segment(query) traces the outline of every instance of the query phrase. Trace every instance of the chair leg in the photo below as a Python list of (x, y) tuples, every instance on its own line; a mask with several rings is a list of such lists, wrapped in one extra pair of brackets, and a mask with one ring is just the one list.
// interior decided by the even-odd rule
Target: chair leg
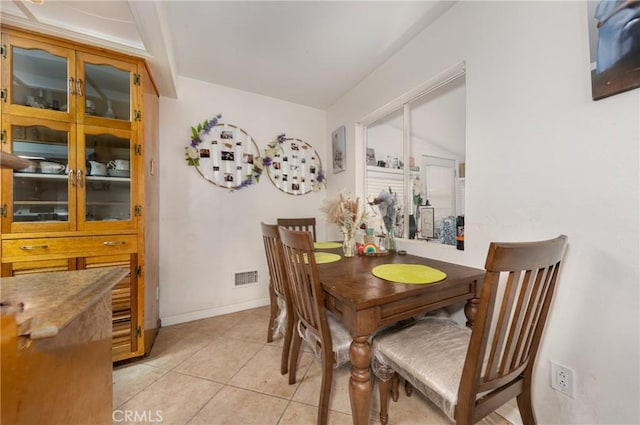
[(326, 425), (328, 421), (328, 414), (333, 374), (333, 359), (324, 359), (322, 367), (322, 381), (321, 388), (318, 411), (318, 416), (317, 421), (318, 425)]
[(413, 387), (412, 387), (411, 383), (409, 383), (405, 378), (405, 392), (407, 396), (407, 397), (411, 397), (413, 391)]
[(380, 409), (379, 418), (382, 425), (387, 425), (388, 421), (388, 413), (389, 393), (393, 391), (389, 388), (393, 386), (393, 382), (395, 378), (397, 383), (397, 374), (394, 373), (393, 377), (389, 380), (378, 379), (379, 392), (380, 404)]
[(279, 309), (277, 303), (277, 297), (273, 288), (271, 284), (269, 284), (270, 308), (270, 317), (268, 322), (267, 339), (267, 343), (271, 343), (273, 340), (274, 325)]
[(285, 333), (282, 351), (281, 366), (281, 374), (283, 375), (288, 372), (288, 364), (290, 351), (291, 347), (291, 343), (293, 331), (293, 319), (291, 314), (287, 311), (287, 320)]
[(517, 402), (520, 414), (522, 420), (524, 425), (535, 425), (536, 421), (531, 398), (531, 388), (530, 381), (525, 380), (523, 383), (523, 392), (517, 396)]
[[(296, 329), (293, 329), (292, 336), (292, 340), (291, 349), (289, 357), (289, 385), (295, 384), (296, 380), (297, 367), (299, 354), (302, 340), (299, 334)], [(295, 319), (293, 323), (297, 322)]]
[(394, 373), (391, 380), (391, 387), (392, 401), (397, 402), (399, 398), (399, 375), (396, 373)]

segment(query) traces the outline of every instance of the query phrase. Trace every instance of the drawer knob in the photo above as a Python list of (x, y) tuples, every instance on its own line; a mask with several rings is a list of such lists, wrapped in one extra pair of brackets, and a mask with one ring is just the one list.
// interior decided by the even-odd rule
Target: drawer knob
[(127, 243), (124, 241), (106, 241), (102, 243), (107, 246), (113, 246), (124, 245)]
[(30, 250), (43, 249), (47, 249), (48, 247), (48, 245), (44, 244), (42, 245), (38, 245), (24, 246), (20, 246), (20, 249), (25, 250)]

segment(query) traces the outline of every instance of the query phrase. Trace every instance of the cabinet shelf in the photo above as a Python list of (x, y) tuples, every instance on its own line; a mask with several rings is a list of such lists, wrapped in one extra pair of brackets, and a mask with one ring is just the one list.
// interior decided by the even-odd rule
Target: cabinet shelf
[(65, 143), (66, 145), (67, 141), (65, 140), (56, 140), (34, 139), (30, 139), (18, 138), (14, 137), (13, 140), (14, 143), (40, 144), (49, 144), (60, 145), (61, 143)]
[(13, 202), (16, 205), (68, 205), (68, 201), (48, 200), (31, 200), (21, 201), (17, 200)]
[(86, 205), (89, 206), (128, 206), (130, 202), (126, 202), (106, 201), (97, 201), (93, 202), (87, 202)]
[[(47, 179), (52, 180), (64, 180), (68, 179), (68, 175), (64, 174), (58, 174), (36, 173), (14, 172), (14, 177), (25, 178)], [(86, 181), (99, 181), (122, 182), (130, 182), (132, 178), (128, 177), (122, 177), (100, 176), (86, 176)]]
[(122, 177), (100, 176), (94, 176), (88, 175), (90, 176), (86, 176), (87, 181), (101, 181), (122, 182), (130, 182), (132, 178), (128, 177)]
[(65, 174), (58, 174), (36, 173), (14, 172), (14, 177), (25, 178), (47, 179), (50, 180), (65, 180), (69, 177)]

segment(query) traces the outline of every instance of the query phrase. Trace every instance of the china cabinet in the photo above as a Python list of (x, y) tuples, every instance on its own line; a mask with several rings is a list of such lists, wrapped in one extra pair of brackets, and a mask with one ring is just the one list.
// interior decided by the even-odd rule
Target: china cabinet
[(144, 60), (10, 27), (2, 27), (2, 86), (0, 91), (2, 118), (2, 152), (31, 160), (31, 165), (22, 169), (0, 171), (1, 200), (0, 209), (2, 276), (58, 270), (77, 270), (118, 265), (130, 272), (113, 290), (113, 361), (144, 355), (150, 348), (158, 328), (157, 215), (158, 95)]

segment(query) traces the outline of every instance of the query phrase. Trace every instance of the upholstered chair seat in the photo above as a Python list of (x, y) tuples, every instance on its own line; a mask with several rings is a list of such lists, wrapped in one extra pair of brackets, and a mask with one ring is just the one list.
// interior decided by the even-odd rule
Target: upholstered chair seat
[[(415, 325), (398, 331), (381, 334), (373, 339), (373, 371), (378, 379), (389, 380), (395, 370), (401, 375), (415, 388), (424, 394), (452, 420), (457, 400), (459, 386), (471, 334), (470, 330), (450, 319), (438, 317), (426, 317), (417, 321)], [(406, 341), (415, 341), (409, 346)]]
[[(327, 311), (326, 314), (332, 341), (332, 350), (334, 354), (334, 360), (333, 367), (337, 368), (349, 362), (349, 350), (352, 340), (348, 330), (344, 326), (333, 314)], [(309, 331), (309, 329), (305, 329), (301, 321), (298, 324), (298, 331), (301, 337), (311, 349), (316, 357), (319, 358), (321, 354), (321, 343), (318, 337), (315, 333)]]

